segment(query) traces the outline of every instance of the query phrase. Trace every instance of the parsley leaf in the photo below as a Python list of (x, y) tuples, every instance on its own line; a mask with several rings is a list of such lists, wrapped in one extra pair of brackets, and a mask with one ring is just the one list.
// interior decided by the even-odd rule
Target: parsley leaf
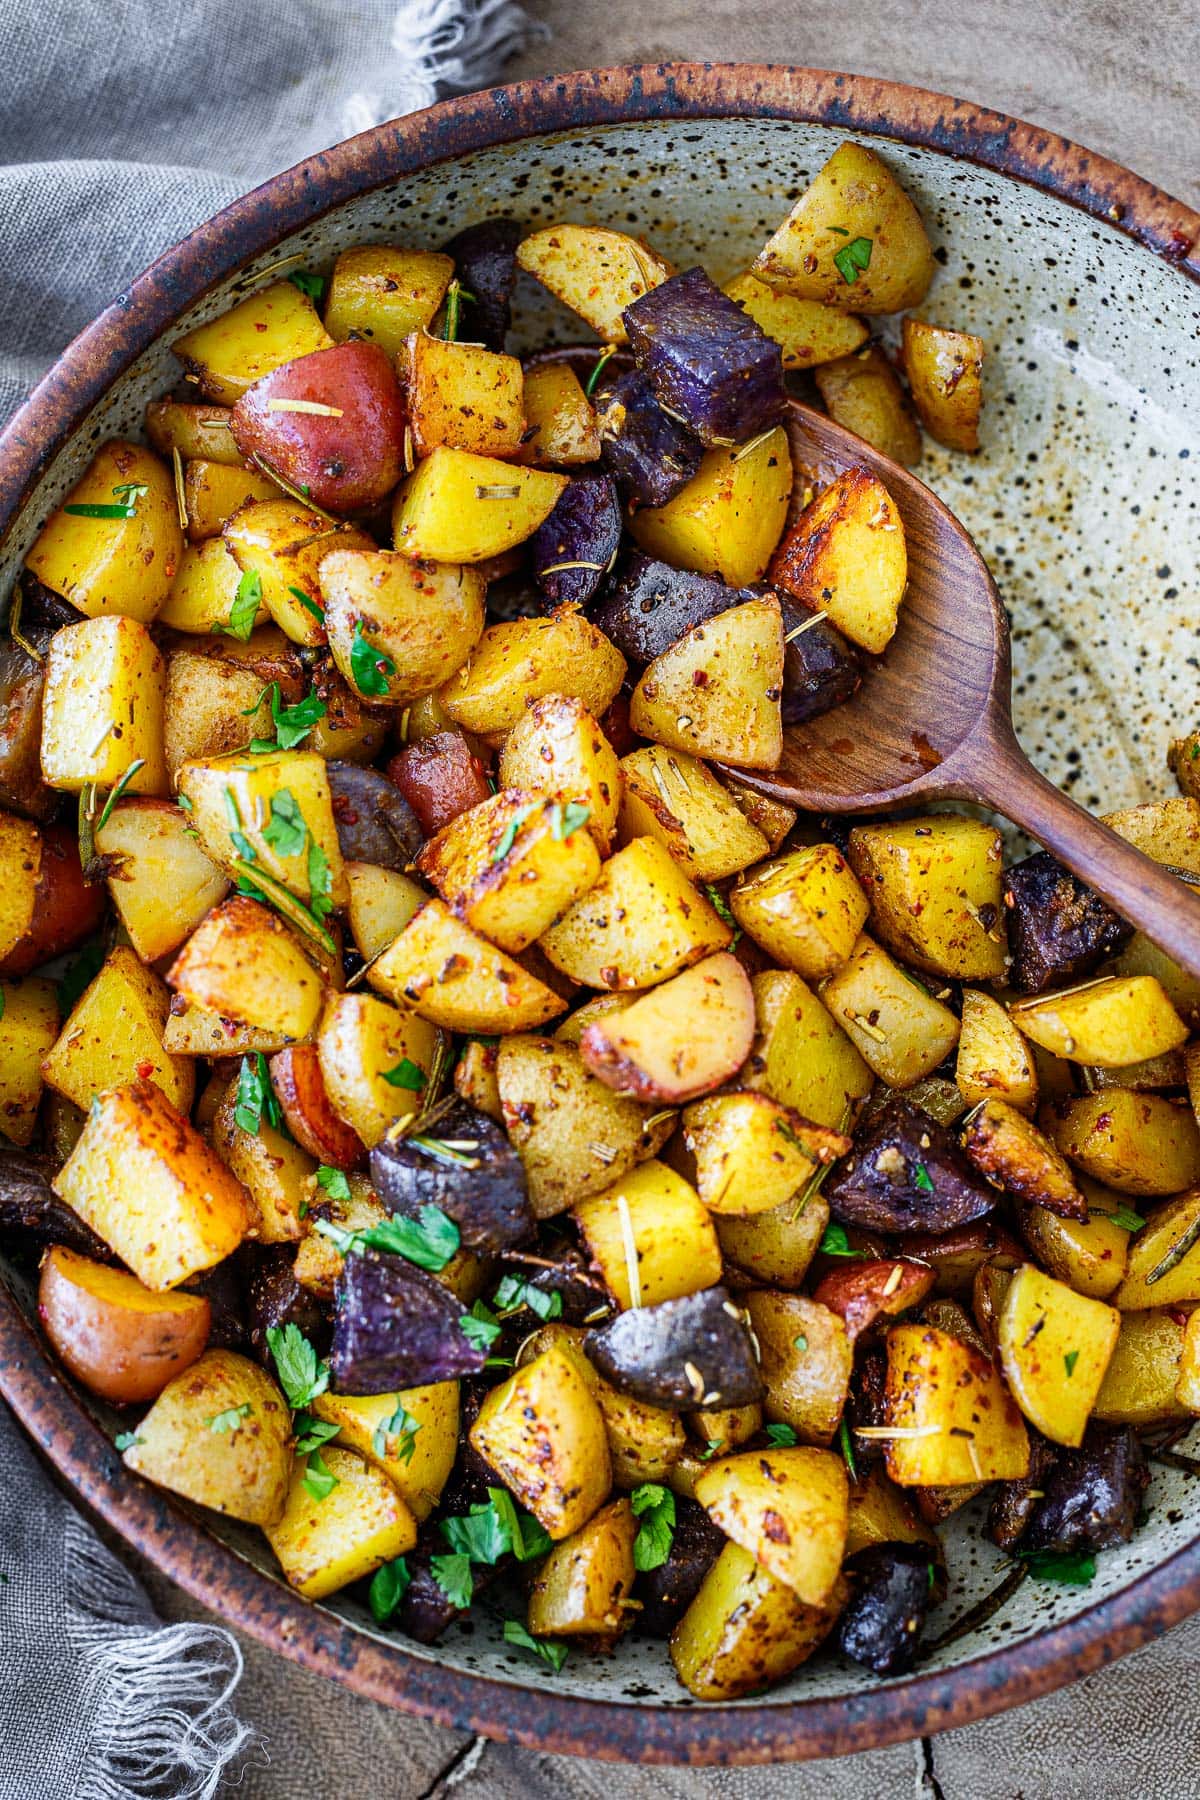
[(371, 1612), (378, 1623), (385, 1624), (398, 1608), (411, 1582), (411, 1576), (405, 1557), (401, 1556), (381, 1565), (373, 1577), (370, 1585), (368, 1597)]
[[(304, 590), (293, 585), (288, 587), (288, 591), (319, 623), (324, 624), (325, 614), (320, 604)], [(305, 487), (301, 491), (307, 495), (309, 489)]]
[(844, 1227), (834, 1221), (826, 1225), (819, 1247), (819, 1253), (837, 1257), (858, 1258), (866, 1257), (869, 1253), (851, 1247)]
[(461, 1315), (458, 1322), (461, 1332), (474, 1349), (488, 1351), (501, 1334), (502, 1327), (482, 1300), (476, 1300), (470, 1313)]
[(95, 519), (127, 519), (136, 517), (136, 501), (150, 491), (146, 485), (127, 483), (114, 486), (111, 490), (117, 503), (74, 503), (65, 505), (62, 509), (64, 514)]
[(316, 305), (320, 303), (327, 285), (326, 277), (304, 270), (299, 270), (288, 274), (287, 280)]
[(797, 1436), (793, 1428), (785, 1423), (769, 1423), (765, 1429), (769, 1442), (775, 1447), (791, 1447), (797, 1444)]
[(552, 835), (559, 840), (566, 840), (585, 824), (591, 816), (591, 806), (576, 802), (569, 802), (563, 805), (556, 802), (551, 812), (551, 825)]
[(309, 833), (299, 805), (290, 789), (284, 787), (271, 797), (269, 820), (262, 830), (262, 839), (282, 857), (288, 858), (302, 853), (308, 841)]
[(497, 1288), (494, 1298), (495, 1305), (504, 1312), (515, 1312), (525, 1306), (544, 1321), (561, 1316), (563, 1308), (561, 1293), (556, 1290), (547, 1292), (537, 1288), (529, 1280), (506, 1274)]
[(304, 1455), (319, 1449), (339, 1435), (341, 1427), (334, 1423), (318, 1419), (305, 1410), (296, 1413), (293, 1423), (296, 1436), (296, 1454)]
[(382, 1079), (390, 1085), (414, 1092), (420, 1092), (427, 1084), (427, 1077), (420, 1067), (408, 1057), (404, 1057), (395, 1067), (382, 1073)]
[(705, 887), (705, 893), (711, 905), (720, 918), (733, 932), (730, 949), (736, 946), (742, 934), (741, 929), (737, 924), (725, 898), (715, 885), (708, 883)]
[(313, 692), (290, 707), (282, 708), (279, 703), (278, 690), (276, 686), (276, 694), (272, 701), (272, 714), (276, 727), (278, 747), (285, 750), (294, 748), (301, 744), (313, 729), (327, 714), (327, 705)]
[(1122, 1204), (1116, 1208), (1112, 1214), (1108, 1215), (1113, 1223), (1128, 1232), (1135, 1232), (1143, 1228), (1146, 1221), (1129, 1206)]
[(920, 1192), (931, 1194), (935, 1192), (934, 1183), (925, 1164), (919, 1161), (913, 1164), (914, 1172), (914, 1185)]
[(848, 285), (852, 285), (857, 281), (859, 272), (867, 269), (870, 264), (873, 240), (859, 236), (834, 252), (833, 261), (843, 281)]
[(114, 1441), (114, 1446), (118, 1452), (123, 1453), (136, 1445), (144, 1443), (144, 1439), (129, 1430), (117, 1435)]
[(421, 1422), (408, 1413), (402, 1402), (398, 1402), (392, 1414), (379, 1422), (372, 1435), (372, 1445), (376, 1455), (382, 1457), (392, 1456), (402, 1462), (409, 1462), (414, 1454), (416, 1433), (421, 1429)]
[(339, 1483), (339, 1479), (328, 1467), (319, 1450), (314, 1450), (309, 1456), (302, 1484), (308, 1494), (316, 1501), (323, 1501)]
[(435, 1273), (443, 1269), (458, 1251), (461, 1239), (458, 1227), (438, 1206), (428, 1204), (423, 1207), (417, 1221), (402, 1215), (393, 1215), (372, 1226), (356, 1231), (348, 1232), (319, 1217), (314, 1220), (315, 1228), (333, 1241), (343, 1253), (370, 1248), (401, 1256), (423, 1268)]
[(240, 1129), (251, 1135), (258, 1134), (264, 1114), (270, 1127), (278, 1130), (282, 1124), (282, 1113), (271, 1083), (265, 1056), (261, 1051), (243, 1057), (235, 1102), (235, 1122)]
[(327, 856), (323, 848), (314, 838), (309, 844), (307, 868), (309, 887), (309, 909), (318, 922), (323, 921), (332, 910), (332, 877)]
[(1079, 1355), (1079, 1349), (1072, 1349), (1064, 1354), (1064, 1363), (1067, 1377), (1070, 1378), (1073, 1374)]
[(475, 1504), (467, 1515), (453, 1516), (442, 1521), (439, 1528), (452, 1550), (466, 1556), (473, 1562), (493, 1566), (509, 1551), (520, 1561), (528, 1561), (547, 1552), (551, 1546), (551, 1540), (539, 1523), (529, 1514), (519, 1512), (509, 1492), (505, 1488), (488, 1487), (488, 1504)]
[(645, 1483), (633, 1490), (630, 1499), (633, 1512), (641, 1521), (633, 1549), (634, 1567), (639, 1571), (650, 1571), (665, 1563), (670, 1553), (676, 1517), (675, 1496), (670, 1489), (655, 1483)]
[(1089, 1585), (1096, 1574), (1096, 1563), (1094, 1554), (1039, 1550), (1028, 1552), (1018, 1552), (1018, 1556), (1037, 1579), (1069, 1585)]
[(329, 1365), (318, 1359), (315, 1350), (292, 1320), (283, 1327), (269, 1326), (266, 1332), (267, 1343), (274, 1359), (280, 1382), (291, 1408), (295, 1410), (307, 1407), (311, 1401), (327, 1389), (329, 1378)]
[(531, 803), (520, 808), (509, 820), (489, 860), (494, 864), (504, 860), (512, 850), (521, 826), (536, 808), (536, 803)]
[(249, 641), (263, 598), (262, 579), (256, 571), (248, 570), (241, 576), (230, 611), (228, 622), (224, 624), (216, 623), (213, 628), (215, 632), (229, 635), (242, 642)]
[(204, 1423), (211, 1432), (222, 1434), (236, 1431), (243, 1420), (250, 1416), (253, 1410), (251, 1403), (245, 1402), (205, 1418)]
[(547, 1664), (556, 1673), (560, 1671), (569, 1653), (568, 1646), (560, 1642), (534, 1638), (521, 1622), (509, 1619), (505, 1622), (503, 1630), (504, 1641), (511, 1645), (531, 1651)]
[(362, 618), (356, 620), (350, 656), (352, 678), (360, 693), (369, 697), (385, 696), (389, 693), (388, 678), (396, 673), (395, 664), (387, 654), (367, 641), (363, 633)]
[(474, 1592), (474, 1583), (468, 1556), (460, 1552), (431, 1558), (430, 1568), (435, 1582), (452, 1605), (460, 1609), (467, 1609), (471, 1604)]
[(320, 1165), (316, 1172), (317, 1185), (328, 1194), (332, 1201), (346, 1201), (350, 1199), (351, 1192), (346, 1175), (342, 1170), (326, 1165)]

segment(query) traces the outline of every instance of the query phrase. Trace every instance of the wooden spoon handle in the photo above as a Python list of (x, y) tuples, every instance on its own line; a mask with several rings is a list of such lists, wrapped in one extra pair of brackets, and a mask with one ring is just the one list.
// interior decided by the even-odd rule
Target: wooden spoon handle
[(1130, 845), (1051, 783), (1031, 764), (1013, 736), (993, 742), (986, 767), (977, 771), (982, 800), (1023, 828), (1192, 976), (1200, 979), (1200, 895), (1170, 871)]

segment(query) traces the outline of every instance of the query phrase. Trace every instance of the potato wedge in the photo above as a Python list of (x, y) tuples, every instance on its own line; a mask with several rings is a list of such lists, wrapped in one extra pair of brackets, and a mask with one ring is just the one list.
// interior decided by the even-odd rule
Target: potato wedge
[(194, 1095), (194, 1067), (188, 1060), (165, 1052), (162, 1043), (171, 998), (164, 981), (126, 946), (116, 946), (68, 1016), (57, 1039), (42, 1061), (45, 1082), (86, 1111), (97, 1093), (133, 1080), (152, 1081), (182, 1113), (189, 1113)]
[(757, 257), (751, 272), (776, 291), (798, 295), (844, 311), (871, 314), (903, 311), (921, 302), (933, 276), (933, 253), (919, 212), (884, 160), (864, 144), (845, 142), (834, 152)]
[(253, 737), (270, 738), (275, 730), (270, 708), (271, 683), (279, 683), (281, 706), (289, 706), (303, 697), (303, 670), (285, 635), (273, 625), (255, 630), (245, 644), (227, 636), (196, 637), (175, 644), (168, 652), (164, 714), (164, 748), (168, 773), (173, 789), (181, 766), (188, 761), (201, 761), (246, 748)]
[(981, 1102), (972, 1113), (961, 1140), (969, 1159), (992, 1184), (1062, 1216), (1086, 1220), (1087, 1203), (1063, 1154), (1029, 1119), (1003, 1100), (991, 1098)]
[(1141, 851), (1159, 862), (1200, 875), (1200, 800), (1187, 796), (1170, 797), (1102, 815), (1102, 821)]
[(828, 1599), (839, 1578), (847, 1529), (848, 1497), (846, 1469), (840, 1457), (807, 1445), (744, 1454), (719, 1460), (696, 1483), (696, 1497), (731, 1540), (749, 1552), (768, 1574), (788, 1587), (807, 1605), (820, 1605)]
[(458, 1382), (448, 1381), (386, 1394), (350, 1396), (325, 1392), (314, 1399), (311, 1410), (317, 1418), (339, 1426), (338, 1444), (357, 1452), (387, 1476), (419, 1523), (434, 1510), (457, 1456), (460, 1408)]
[(719, 881), (743, 870), (767, 854), (769, 842), (703, 762), (688, 753), (650, 744), (625, 756), (619, 766), (624, 789), (620, 815), (620, 836), (625, 844), (642, 835), (659, 841), (692, 881), (702, 883)]
[(345, 523), (331, 525), (326, 515), (311, 510), (291, 498), (277, 497), (249, 502), (227, 520), (222, 531), (223, 541), (244, 574), (257, 577), (266, 611), (289, 640), (308, 647), (323, 645), (326, 639), (319, 567), (334, 546), (344, 551), (375, 552), (375, 542), (367, 533)]
[(674, 750), (736, 763), (739, 767), (772, 769), (778, 765), (783, 744), (780, 699), (782, 689), (784, 646), (779, 603), (775, 596), (749, 600), (695, 627), (648, 666), (635, 687), (629, 711), (632, 730)]
[(1070, 1162), (1085, 1174), (1120, 1193), (1151, 1196), (1172, 1194), (1200, 1183), (1200, 1134), (1191, 1111), (1158, 1094), (1107, 1088), (1098, 1093), (1059, 1101), (1043, 1107), (1038, 1117), (1041, 1128)]
[(1021, 1112), (1033, 1113), (1038, 1100), (1038, 1078), (1034, 1056), (1006, 1010), (996, 999), (978, 989), (965, 987), (962, 994), (961, 1028), (955, 1071), (956, 1084), (969, 1106), (992, 1097), (1000, 1098)]
[[(347, 862), (345, 870), (349, 892), (348, 920), (355, 945), (367, 964), (397, 938), (428, 897), (426, 890), (405, 873), (366, 863)], [(375, 985), (373, 968), (365, 977), (370, 985)]]
[(602, 633), (579, 612), (563, 609), (547, 619), (518, 619), (487, 627), (459, 674), (438, 691), (438, 699), (451, 720), (465, 731), (479, 734), (505, 733), (517, 726), (535, 700), (552, 694), (579, 700), (596, 719), (602, 716), (619, 692), (626, 670), (625, 660)]
[(251, 385), (271, 370), (291, 360), (325, 348), (334, 342), (322, 325), (311, 300), (289, 281), (282, 279), (259, 288), (229, 310), (176, 339), (170, 347), (206, 398), (232, 406)]
[(741, 1077), (744, 1087), (762, 1091), (817, 1124), (844, 1130), (873, 1084), (873, 1074), (857, 1048), (821, 1001), (794, 972), (766, 971), (752, 977), (757, 1017), (757, 1038)]
[(292, 748), (251, 755), (240, 754), (185, 764), (178, 776), (179, 792), (191, 805), (190, 820), (210, 858), (233, 877), (247, 875), (256, 882), (261, 871), (323, 918), (330, 907), (344, 906), (348, 893), (325, 759), (309, 750)]
[(513, 457), (521, 446), (526, 424), (523, 401), (523, 375), (519, 359), (469, 343), (443, 340), (418, 330), (407, 339), (403, 353), (406, 399), (415, 455), (423, 459), (440, 444), (484, 456), (503, 458)]
[(588, 808), (586, 823), (602, 857), (609, 853), (622, 799), (623, 767), (597, 721), (580, 699), (559, 694), (548, 694), (534, 701), (510, 729), (502, 749), (497, 772), (500, 787), (544, 793)]
[(172, 1055), (220, 1059), (256, 1051), (268, 1053), (283, 1049), (293, 1041), (288, 1034), (275, 1030), (241, 1024), (185, 1001), (177, 994), (172, 1002), (173, 1007), (163, 1032), (163, 1049)]
[(126, 1271), (102, 1265), (59, 1244), (48, 1249), (41, 1266), (38, 1293), (38, 1317), (61, 1362), (89, 1391), (118, 1405), (154, 1399), (172, 1378), (197, 1360), (204, 1350), (210, 1330), (211, 1307), (207, 1297), (184, 1292), (154, 1293)]
[(356, 1167), (365, 1159), (365, 1147), (361, 1139), (335, 1112), (325, 1085), (317, 1046), (310, 1044), (289, 1046), (272, 1056), (269, 1066), (270, 1082), (281, 1107), (287, 1128), (300, 1146), (320, 1164), (346, 1170)]
[(872, 653), (884, 652), (895, 631), (907, 581), (907, 553), (900, 514), (883, 484), (863, 467), (853, 466), (820, 491), (789, 526), (772, 559), (767, 578), (809, 608), (822, 611), (842, 633)]
[(326, 300), (325, 328), (335, 342), (344, 342), (357, 335), (379, 344), (392, 357), (400, 353), (409, 335), (431, 324), (454, 274), (454, 261), (450, 255), (378, 244), (353, 246), (341, 252), (334, 265)]
[(407, 1553), (417, 1542), (417, 1524), (412, 1512), (385, 1473), (352, 1451), (333, 1445), (320, 1452), (334, 1487), (319, 1495), (311, 1489), (308, 1459), (300, 1456), (293, 1461), (282, 1516), (266, 1526), (266, 1535), (289, 1584), (310, 1600), (317, 1600), (373, 1573), (380, 1565)]
[(606, 228), (566, 224), (533, 232), (517, 246), (517, 263), (596, 331), (603, 343), (624, 344), (627, 340), (623, 314), (626, 307), (675, 273), (672, 267), (639, 238)]
[(867, 898), (841, 853), (834, 846), (820, 844), (796, 850), (758, 866), (734, 886), (729, 897), (730, 907), (739, 924), (765, 949), (773, 961), (813, 981), (832, 974), (852, 952), (870, 911)]
[(576, 1532), (556, 1546), (538, 1566), (529, 1595), (527, 1625), (533, 1636), (567, 1636), (585, 1634), (610, 1642), (632, 1623), (632, 1613), (624, 1606), (635, 1581), (633, 1546), (639, 1528), (628, 1499), (623, 1498), (609, 1502)]
[(518, 460), (539, 466), (572, 467), (596, 462), (600, 455), (600, 440), (593, 409), (574, 370), (567, 363), (551, 363), (526, 370), (524, 381), (524, 407), (527, 424)]
[(1023, 1034), (1054, 1054), (1076, 1062), (1114, 1069), (1165, 1054), (1186, 1042), (1190, 1030), (1177, 1013), (1159, 982), (1151, 975), (1104, 978), (1070, 990), (1012, 1004), (1009, 1016)]
[(389, 551), (333, 548), (321, 559), (319, 577), (325, 605), (325, 626), (337, 665), (354, 693), (378, 705), (403, 706), (441, 686), (463, 665), (483, 630), (485, 582), (477, 568), (424, 562)]
[(1138, 1217), (1120, 1196), (1081, 1176), (1078, 1183), (1088, 1203), (1087, 1220), (1063, 1217), (1040, 1205), (1020, 1205), (1018, 1215), (1022, 1235), (1044, 1269), (1080, 1293), (1096, 1299), (1110, 1299), (1124, 1278), (1130, 1247), (1130, 1229), (1119, 1221), (1125, 1217), (1135, 1229)]
[[(252, 1198), (258, 1215), (255, 1237), (264, 1244), (298, 1242), (306, 1232), (303, 1220), (312, 1202), (317, 1162), (305, 1149), (269, 1121), (265, 1111), (250, 1130), (237, 1122), (244, 1111), (240, 1101), (239, 1082), (233, 1081), (217, 1110), (208, 1134), (214, 1150)], [(256, 1074), (262, 1075), (253, 1059), (249, 1059)]]
[(694, 1189), (663, 1162), (651, 1161), (643, 1163), (595, 1196), (578, 1202), (571, 1210), (590, 1258), (622, 1311), (648, 1306), (694, 1293), (720, 1282), (721, 1258), (714, 1226)]
[(979, 424), (983, 401), (982, 370), (985, 347), (982, 337), (935, 325), (910, 315), (903, 320), (902, 359), (914, 406), (923, 425), (938, 442), (953, 450), (973, 451), (979, 448)]
[(750, 273), (743, 273), (725, 284), (724, 290), (782, 349), (784, 369), (805, 368), (850, 356), (868, 337), (868, 328), (863, 321), (816, 302), (777, 292)]
[(420, 1017), (451, 1031), (492, 1034), (534, 1030), (567, 1009), (564, 999), (455, 917), (439, 898), (422, 905), (393, 944), (374, 964), (374, 986), (401, 1005), (411, 1007)]
[(26, 557), (26, 565), (41, 582), (89, 618), (116, 614), (149, 625), (162, 609), (184, 552), (172, 477), (160, 459), (141, 445), (116, 439), (102, 446), (86, 473), (47, 521)]
[(1186, 1327), (1182, 1315), (1171, 1310), (1123, 1311), (1119, 1336), (1093, 1409), (1093, 1418), (1110, 1424), (1128, 1424), (1140, 1430), (1187, 1416), (1189, 1408), (1177, 1397)]
[(1012, 1395), (1030, 1423), (1053, 1442), (1079, 1446), (1116, 1345), (1122, 1317), (1116, 1308), (1082, 1295), (1027, 1262), (1010, 1277), (996, 1323), (1000, 1362)]
[(526, 949), (592, 887), (601, 869), (599, 852), (580, 808), (519, 789), (503, 789), (457, 817), (425, 845), (417, 859), (418, 869), (429, 879), (456, 915), (502, 949), (514, 954)]
[(766, 1418), (789, 1424), (804, 1444), (829, 1445), (837, 1431), (849, 1391), (854, 1349), (842, 1317), (813, 1299), (793, 1293), (763, 1290), (744, 1295), (748, 1317), (760, 1350), (762, 1375), (766, 1391), (763, 1405)]
[(971, 980), (1003, 978), (1006, 967), (1003, 894), (1002, 843), (998, 830), (983, 822), (946, 813), (893, 824), (857, 826), (850, 834), (847, 856), (870, 900), (873, 930), (895, 954), (916, 967), (938, 976)]
[(807, 1184), (818, 1169), (849, 1149), (851, 1140), (817, 1125), (761, 1092), (717, 1093), (689, 1105), (684, 1113), (685, 1143), (695, 1162), (695, 1185), (705, 1205), (718, 1215), (746, 1216), (776, 1209)]
[(698, 1700), (735, 1700), (784, 1679), (812, 1655), (833, 1627), (849, 1592), (844, 1582), (837, 1583), (823, 1606), (808, 1607), (791, 1588), (773, 1579), (749, 1552), (732, 1542), (724, 1547), (671, 1636), (669, 1653), (680, 1680)]
[(440, 444), (397, 489), (393, 510), (394, 547), (404, 555), (439, 563), (480, 563), (497, 556), (526, 540), (547, 519), (569, 478), (564, 474), (528, 468)]
[(911, 413), (905, 392), (885, 352), (874, 342), (852, 353), (822, 364), (813, 376), (823, 402), (833, 421), (856, 434), (896, 462), (910, 467), (920, 462), (923, 447), (920, 429)]
[(704, 1094), (732, 1079), (751, 1051), (755, 1029), (754, 997), (750, 982), (737, 958), (721, 951), (644, 993), (630, 1008), (588, 1025), (579, 1041), (584, 1064), (608, 1086), (641, 1100), (675, 1106)]
[(30, 1144), (36, 1131), (38, 1110), (43, 1090), (43, 1061), (59, 1036), (60, 1020), (55, 984), (34, 978), (0, 982), (0, 1134), (21, 1148)]
[(370, 1149), (381, 1141), (392, 1123), (410, 1116), (420, 1106), (420, 1091), (387, 1080), (406, 1060), (427, 1078), (431, 1069), (438, 1034), (427, 1020), (372, 995), (349, 993), (328, 995), (316, 1040), (324, 1086), (334, 1110)]
[(168, 973), (168, 983), (190, 1005), (268, 1034), (272, 1040), (301, 1041), (311, 1035), (321, 1011), (323, 985), (318, 971), (297, 935), (262, 903), (237, 894), (211, 911), (182, 949)]
[[(184, 501), (189, 547), (195, 547), (220, 538), (222, 528), (241, 507), (256, 502), (278, 501), (280, 489), (269, 477), (243, 465), (231, 466), (221, 462), (198, 459), (187, 463), (184, 473)], [(215, 616), (221, 620), (228, 618), (227, 614)], [(265, 617), (265, 611), (260, 614), (260, 623)]]
[(868, 1066), (891, 1087), (907, 1088), (937, 1067), (959, 1039), (959, 1020), (864, 933), (845, 963), (821, 985), (821, 1000), (854, 1043)]
[(176, 448), (185, 462), (198, 458), (238, 467), (243, 461), (233, 438), (230, 422), (230, 409), (220, 405), (176, 401), (168, 398), (151, 401), (145, 411), (146, 435), (154, 449), (170, 464)]
[(110, 895), (135, 951), (145, 964), (153, 962), (177, 949), (229, 890), (229, 880), (204, 852), (184, 810), (166, 801), (148, 798), (121, 801), (95, 832), (95, 850), (104, 859)]
[(1030, 1451), (1026, 1426), (1000, 1375), (980, 1352), (950, 1333), (927, 1325), (902, 1323), (891, 1328), (888, 1337), (885, 1456), (889, 1477), (901, 1486), (967, 1486), (993, 1479), (1019, 1479), (1028, 1472)]
[(737, 1288), (765, 1284), (784, 1289), (800, 1288), (820, 1244), (830, 1216), (827, 1204), (818, 1192), (808, 1197), (801, 1206), (799, 1194), (771, 1209), (745, 1217), (717, 1213), (714, 1220), (721, 1249), (727, 1260), (726, 1279)]
[(42, 709), (41, 761), (43, 776), (51, 787), (76, 792), (93, 784), (110, 789), (125, 775), (125, 794), (164, 794), (167, 790), (164, 743), (165, 664), (146, 626), (131, 617), (106, 614), (66, 627), (55, 634), (48, 651)]
[(567, 1041), (518, 1035), (501, 1041), (496, 1062), (496, 1081), (502, 1119), (524, 1167), (531, 1204), (537, 1217), (551, 1217), (590, 1195), (602, 1193), (640, 1163), (653, 1156), (674, 1128), (675, 1115), (660, 1113), (652, 1126), (653, 1109), (612, 1091), (587, 1070), (577, 1047)]
[(1200, 1302), (1200, 1190), (1189, 1190), (1149, 1210), (1144, 1226), (1131, 1238), (1125, 1275), (1112, 1297), (1114, 1305), (1125, 1312), (1154, 1307), (1187, 1307)]
[(737, 450), (719, 447), (706, 451), (696, 474), (665, 505), (640, 507), (631, 517), (628, 525), (639, 547), (675, 567), (717, 575), (735, 589), (762, 578), (783, 531), (794, 477), (785, 430), (778, 427)]
[(652, 987), (729, 945), (732, 932), (709, 903), (694, 888), (665, 849), (654, 839), (638, 838), (615, 854), (603, 867), (593, 887), (541, 938), (541, 947), (552, 964), (573, 979), (599, 989), (618, 990)]
[(138, 1427), (123, 1457), (126, 1466), (172, 1492), (238, 1519), (265, 1526), (274, 1525), (283, 1511), (291, 1462), (290, 1448), (291, 1416), (280, 1387), (256, 1363), (227, 1349), (211, 1349), (167, 1383)]
[(599, 1510), (611, 1490), (611, 1466), (603, 1415), (573, 1357), (556, 1345), (520, 1368), (487, 1394), (468, 1436), (471, 1444), (556, 1542), (568, 1538)]
[(936, 1277), (933, 1270), (925, 1264), (911, 1261), (883, 1259), (842, 1264), (831, 1269), (814, 1288), (813, 1300), (842, 1319), (850, 1343), (882, 1318), (895, 1316), (924, 1301), (933, 1288)]

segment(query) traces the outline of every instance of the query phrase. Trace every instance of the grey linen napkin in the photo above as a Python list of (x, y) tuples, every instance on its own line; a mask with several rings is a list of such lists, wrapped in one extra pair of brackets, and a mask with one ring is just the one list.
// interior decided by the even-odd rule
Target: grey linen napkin
[[(0, 17), (0, 421), (7, 416), (70, 339), (153, 257), (247, 188), (346, 135), (495, 79), (505, 60), (542, 31), (509, 0), (135, 0), (4, 0)], [(250, 1749), (251, 1736), (230, 1705), (243, 1663), (233, 1635), (211, 1624), (160, 1624), (139, 1586), (49, 1482), (7, 1411), (0, 1404), (0, 1464), (5, 1469), (0, 1535), (0, 1800), (125, 1800), (151, 1794), (186, 1800), (210, 1796)]]

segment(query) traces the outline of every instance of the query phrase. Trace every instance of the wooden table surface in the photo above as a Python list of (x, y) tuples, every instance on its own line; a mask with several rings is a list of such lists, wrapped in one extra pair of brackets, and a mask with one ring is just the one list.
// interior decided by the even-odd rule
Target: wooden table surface
[[(1061, 1695), (938, 1739), (818, 1765), (703, 1772), (629, 1769), (517, 1751), (432, 1726), (368, 1703), (271, 1655), (249, 1639), (237, 1710), (261, 1732), (262, 1746), (238, 1786), (225, 1791), (248, 1800), (335, 1800), (362, 1795), (378, 1800), (571, 1800), (689, 1800), (701, 1796), (760, 1800), (1086, 1800), (1126, 1794), (1200, 1796), (1200, 1707), (1194, 1699), (1194, 1670), (1200, 1659), (1200, 1617), (1162, 1640)], [(628, 62), (699, 59), (784, 62), (883, 76), (948, 92), (1037, 122), (1117, 159), (1194, 205), (1200, 204), (1200, 160), (1196, 153), (1195, 74), (1200, 62), (1200, 10), (1192, 0), (1064, 0), (1036, 6), (1025, 0), (873, 0), (839, 9), (807, 0), (611, 0), (591, 7), (574, 0), (525, 0), (551, 28), (551, 39), (511, 66), (512, 77)], [(199, 1617), (195, 1604), (143, 1567), (141, 1572), (162, 1612), (173, 1618)]]

